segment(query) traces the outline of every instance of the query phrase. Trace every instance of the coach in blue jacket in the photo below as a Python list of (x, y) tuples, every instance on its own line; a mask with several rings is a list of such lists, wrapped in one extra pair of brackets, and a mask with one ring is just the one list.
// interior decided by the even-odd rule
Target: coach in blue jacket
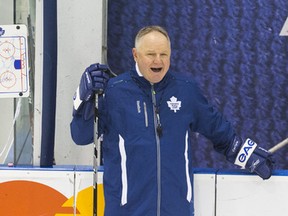
[(133, 69), (116, 77), (109, 79), (106, 65), (94, 64), (87, 68), (83, 74), (78, 88), (74, 98), (74, 106), (73, 119), (71, 123), (71, 132), (73, 140), (80, 145), (88, 144), (93, 142), (94, 100), (94, 94), (104, 90), (101, 108), (98, 112), (104, 135), (103, 147), (104, 171), (105, 216), (194, 216), (193, 197), (193, 179), (191, 157), (190, 133), (197, 132), (205, 136), (213, 142), (215, 150), (225, 155), (227, 160), (257, 174), (264, 179), (268, 179), (271, 175), (273, 162), (271, 153), (261, 148), (251, 139), (242, 140), (235, 132), (228, 121), (208, 103), (192, 79), (169, 71), (171, 50), (169, 35), (161, 26), (148, 26), (140, 30), (135, 39), (135, 46), (132, 51), (136, 63)]

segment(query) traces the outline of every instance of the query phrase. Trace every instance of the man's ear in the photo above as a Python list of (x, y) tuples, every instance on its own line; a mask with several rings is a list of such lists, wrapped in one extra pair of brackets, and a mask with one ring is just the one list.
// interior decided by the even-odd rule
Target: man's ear
[(133, 56), (135, 62), (137, 62), (137, 50), (134, 46), (134, 48), (132, 48), (132, 52)]

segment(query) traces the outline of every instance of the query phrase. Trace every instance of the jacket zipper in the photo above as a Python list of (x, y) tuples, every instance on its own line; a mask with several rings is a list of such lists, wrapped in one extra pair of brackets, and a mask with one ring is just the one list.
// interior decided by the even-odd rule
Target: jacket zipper
[(157, 155), (157, 194), (157, 216), (160, 216), (161, 200), (161, 162), (160, 145), (160, 139), (157, 129), (159, 125), (159, 114), (157, 110), (156, 109), (156, 93), (154, 89), (154, 85), (152, 83), (151, 86), (151, 91), (153, 107), (154, 122), (155, 132), (156, 141)]

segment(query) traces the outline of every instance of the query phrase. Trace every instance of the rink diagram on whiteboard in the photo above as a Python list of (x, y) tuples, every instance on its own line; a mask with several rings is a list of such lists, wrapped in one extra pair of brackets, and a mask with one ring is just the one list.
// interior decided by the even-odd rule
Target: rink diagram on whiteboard
[(24, 25), (7, 25), (1, 26), (0, 24), (0, 98), (4, 97), (6, 98), (21, 97), (25, 97), (29, 96), (29, 76), (28, 57), (27, 34), (27, 27)]

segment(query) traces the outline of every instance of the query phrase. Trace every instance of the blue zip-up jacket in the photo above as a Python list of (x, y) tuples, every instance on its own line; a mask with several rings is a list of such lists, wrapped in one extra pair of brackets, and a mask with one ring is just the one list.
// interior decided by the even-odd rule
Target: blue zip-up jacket
[[(104, 137), (103, 146), (104, 170), (105, 216), (194, 216), (193, 197), (193, 182), (190, 137), (190, 132), (197, 132), (205, 136), (213, 142), (215, 150), (229, 157), (230, 148), (236, 135), (229, 122), (208, 103), (193, 80), (178, 74), (168, 72), (161, 82), (152, 85), (146, 80), (138, 75), (134, 69), (109, 80), (105, 93), (103, 105), (104, 109), (100, 110), (100, 118), (104, 126)], [(93, 123), (85, 122), (78, 117), (74, 117), (70, 127), (74, 141), (82, 144), (93, 138)], [(84, 130), (89, 130), (89, 135), (81, 135), (81, 130), (86, 123), (88, 127)]]

